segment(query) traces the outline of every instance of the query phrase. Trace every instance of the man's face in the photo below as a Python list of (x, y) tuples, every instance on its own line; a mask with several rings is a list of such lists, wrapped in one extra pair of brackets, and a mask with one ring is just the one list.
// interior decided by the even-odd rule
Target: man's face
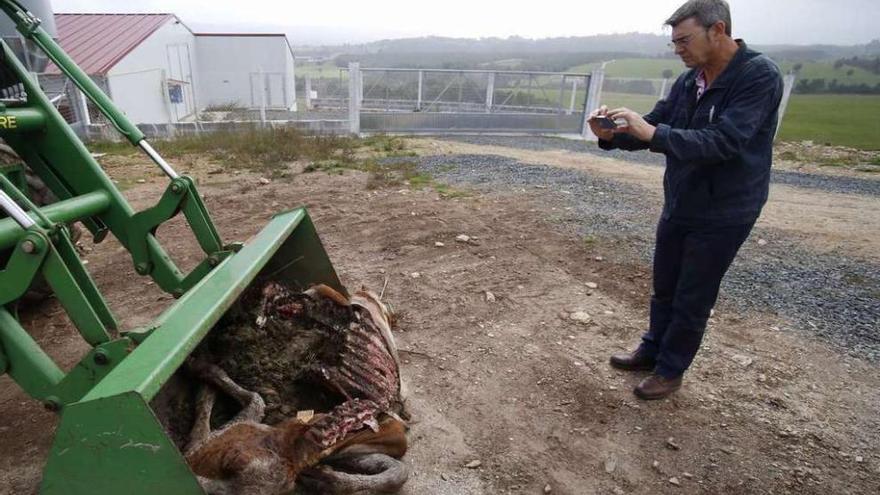
[(681, 22), (673, 28), (672, 35), (672, 42), (675, 52), (682, 60), (685, 65), (689, 68), (702, 67), (709, 61), (714, 44), (711, 39), (709, 31), (697, 22), (696, 18), (690, 18)]

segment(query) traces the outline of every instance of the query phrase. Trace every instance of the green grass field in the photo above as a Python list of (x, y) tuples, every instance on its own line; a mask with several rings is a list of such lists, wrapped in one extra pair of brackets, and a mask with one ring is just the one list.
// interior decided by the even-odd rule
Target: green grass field
[[(606, 77), (647, 78), (655, 79), (661, 78), (664, 70), (671, 70), (676, 77), (687, 69), (678, 59), (663, 59), (631, 58), (612, 61), (606, 65)], [(824, 78), (829, 85), (833, 79), (837, 79), (839, 83), (848, 85), (865, 83), (872, 86), (880, 82), (880, 75), (873, 74), (863, 69), (846, 66), (836, 70), (832, 61), (826, 62), (805, 62), (798, 75), (798, 79), (813, 79)], [(589, 73), (600, 64), (593, 63), (570, 67), (569, 72)], [(796, 63), (790, 62), (782, 62), (780, 66), (784, 74), (790, 72)], [(848, 75), (848, 71), (852, 71), (852, 75)]]
[(880, 96), (842, 95), (793, 95), (789, 103), (778, 139), (790, 141), (811, 140), (818, 144), (828, 144), (880, 151)]

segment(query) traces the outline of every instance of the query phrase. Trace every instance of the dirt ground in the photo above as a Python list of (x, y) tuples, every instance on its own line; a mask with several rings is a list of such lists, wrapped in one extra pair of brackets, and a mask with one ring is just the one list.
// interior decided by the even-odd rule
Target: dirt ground
[[(412, 418), (408, 461), (414, 470), (404, 494), (471, 494), (838, 493), (880, 493), (880, 376), (877, 365), (846, 357), (825, 344), (785, 330), (794, 324), (769, 314), (714, 314), (702, 349), (680, 392), (670, 399), (648, 403), (637, 400), (630, 391), (643, 375), (615, 371), (606, 364), (609, 353), (632, 348), (646, 324), (651, 269), (640, 260), (626, 259), (603, 238), (589, 244), (564, 232), (549, 219), (555, 206), (537, 191), (503, 194), (472, 191), (443, 198), (435, 189), (400, 186), (368, 189), (366, 172), (302, 173), (303, 163), (291, 164), (289, 177), (264, 181), (254, 173), (217, 173), (217, 164), (185, 157), (178, 165), (196, 177), (223, 236), (242, 241), (259, 230), (276, 211), (306, 204), (340, 276), (347, 287), (381, 290), (400, 315), (398, 337)], [(799, 233), (817, 253), (832, 245), (876, 260), (880, 223), (876, 199), (775, 187), (761, 222)], [(0, 381), (0, 494), (35, 493), (56, 419), (4, 377)], [(110, 239), (86, 253), (87, 264), (126, 329), (145, 324), (173, 301), (134, 272), (126, 252)], [(482, 147), (423, 139), (408, 144), (419, 153), (496, 153), (533, 163), (575, 168), (639, 186), (648, 194), (659, 194), (662, 169), (566, 152), (538, 152)], [(71, 367), (86, 349), (54, 302), (23, 318), (35, 337), (63, 367)], [(132, 186), (125, 193), (138, 208), (155, 202), (166, 183), (143, 160), (127, 157), (108, 157), (103, 161), (113, 178)], [(197, 249), (177, 222), (158, 233), (184, 267), (194, 265)], [(470, 242), (455, 241), (463, 233)]]

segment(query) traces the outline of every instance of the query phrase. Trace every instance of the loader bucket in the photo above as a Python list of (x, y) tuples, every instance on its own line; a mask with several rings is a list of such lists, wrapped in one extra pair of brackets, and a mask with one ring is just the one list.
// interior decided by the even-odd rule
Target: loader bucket
[(269, 278), (297, 287), (306, 288), (314, 284), (323, 283), (345, 293), (304, 208), (274, 216), (267, 226), (238, 252), (227, 258), (169, 308), (149, 328), (127, 334), (135, 342), (141, 342), (82, 398), (63, 407), (54, 443), (44, 473), (40, 493), (65, 495), (124, 492), (128, 495), (167, 494), (183, 495), (203, 493), (181, 452), (166, 432), (150, 403), (195, 348), (250, 285)]

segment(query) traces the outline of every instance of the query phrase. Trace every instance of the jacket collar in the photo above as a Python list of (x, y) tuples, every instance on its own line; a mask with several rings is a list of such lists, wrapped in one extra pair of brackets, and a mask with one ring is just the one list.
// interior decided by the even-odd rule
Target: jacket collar
[[(719, 76), (711, 85), (708, 89), (726, 88), (738, 75), (740, 67), (748, 60), (754, 57), (757, 53), (750, 49), (742, 39), (736, 39), (739, 49)], [(695, 80), (701, 69), (692, 69), (685, 84), (688, 89), (692, 89), (695, 85)]]

